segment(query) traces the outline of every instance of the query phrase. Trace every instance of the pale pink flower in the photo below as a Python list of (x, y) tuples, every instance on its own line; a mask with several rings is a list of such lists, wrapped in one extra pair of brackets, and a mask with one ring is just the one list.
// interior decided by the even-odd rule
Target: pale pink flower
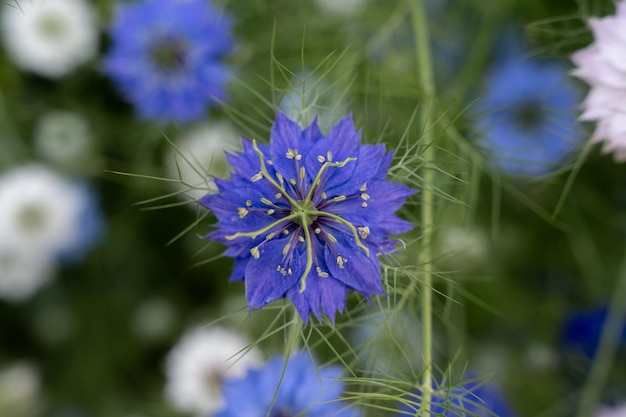
[(574, 75), (588, 83), (591, 88), (582, 105), (583, 112), (579, 119), (586, 121), (596, 121), (596, 127), (591, 140), (595, 142), (604, 142), (603, 152), (612, 153), (617, 162), (626, 162), (626, 0), (623, 0), (617, 4), (615, 15), (602, 18), (590, 18), (589, 23), (595, 39), (591, 45), (573, 54), (572, 60), (577, 67), (573, 72)]

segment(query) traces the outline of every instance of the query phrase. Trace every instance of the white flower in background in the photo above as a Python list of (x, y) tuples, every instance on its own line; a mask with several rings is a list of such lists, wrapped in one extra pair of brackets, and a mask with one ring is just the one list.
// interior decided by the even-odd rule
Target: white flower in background
[(260, 353), (254, 349), (242, 352), (249, 343), (242, 335), (233, 331), (218, 327), (200, 327), (191, 330), (185, 334), (174, 348), (169, 353), (166, 360), (166, 373), (167, 381), (165, 390), (166, 398), (172, 406), (179, 411), (192, 413), (199, 416), (205, 416), (223, 407), (222, 388), (222, 381), (227, 378), (243, 376), (249, 367), (260, 363)]
[(66, 111), (50, 111), (42, 116), (37, 123), (34, 134), (34, 144), (36, 152), (43, 158), (61, 165), (74, 165), (78, 163), (82, 163), (90, 159), (93, 150), (91, 137), (88, 123), (84, 118), (74, 112)]
[(342, 115), (348, 113), (346, 102), (341, 97), (336, 94), (337, 89), (330, 85), (326, 80), (321, 78), (307, 71), (303, 74), (298, 74), (290, 80), (289, 87), (283, 94), (278, 105), (279, 108), (286, 114), (288, 118), (295, 121), (303, 128), (309, 126), (316, 116), (318, 119), (318, 126), (326, 133), (337, 121), (337, 114)]
[(41, 403), (41, 377), (39, 371), (35, 365), (27, 361), (19, 361), (10, 364), (0, 369), (0, 410), (3, 416), (18, 416), (22, 417), (39, 415)]
[(342, 16), (346, 16), (353, 15), (361, 11), (365, 8), (367, 4), (367, 0), (315, 0), (315, 2), (323, 11), (333, 15)]
[(19, 2), (19, 6), (2, 6), (1, 26), (4, 44), (10, 58), (20, 67), (50, 78), (58, 78), (67, 74), (91, 58), (96, 54), (98, 45), (98, 25), (95, 13), (90, 4), (84, 0), (31, 0)]
[(595, 417), (626, 417), (626, 403), (616, 407), (602, 407), (596, 412)]
[(44, 259), (55, 259), (72, 257), (92, 246), (99, 231), (99, 224), (95, 210), (92, 196), (81, 186), (62, 178), (46, 168), (36, 165), (27, 165), (13, 170), (0, 177), (0, 242), (17, 252)]
[(185, 184), (178, 184), (179, 190), (186, 191), (180, 195), (196, 201), (205, 195), (216, 191), (216, 187), (211, 177), (227, 178), (231, 170), (226, 159), (226, 152), (232, 153), (241, 150), (241, 138), (230, 125), (224, 122), (213, 122), (207, 124), (203, 124), (195, 127), (174, 143), (183, 155), (176, 152), (175, 148), (170, 147), (170, 151), (166, 153), (165, 165), (168, 178), (179, 179)]
[(475, 266), (486, 261), (489, 252), (488, 241), (484, 231), (478, 228), (468, 228), (458, 225), (450, 225), (444, 227), (439, 236), (439, 242), (446, 264), (452, 267), (459, 268), (463, 268)]
[(41, 256), (30, 256), (26, 253), (7, 246), (5, 242), (0, 242), (0, 298), (8, 301), (19, 302), (26, 300), (28, 298), (40, 288), (52, 280), (54, 273), (54, 262), (49, 257)]
[(608, 153), (612, 152), (617, 162), (626, 162), (626, 0), (622, 0), (617, 5), (616, 15), (602, 18), (591, 18), (589, 21), (595, 40), (590, 46), (577, 52), (572, 57), (572, 61), (578, 66), (572, 73), (590, 85), (590, 90), (582, 105), (583, 112), (579, 119), (586, 121), (596, 121), (597, 125), (592, 137), (593, 142), (604, 142), (603, 151)]

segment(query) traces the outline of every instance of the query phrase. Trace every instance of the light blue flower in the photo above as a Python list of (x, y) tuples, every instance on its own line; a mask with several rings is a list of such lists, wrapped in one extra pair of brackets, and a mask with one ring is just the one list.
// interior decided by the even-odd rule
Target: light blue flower
[(541, 62), (537, 60), (523, 58), (519, 53), (499, 63), (489, 75), (482, 99), (477, 103), (476, 108), (482, 115), (477, 124), (480, 137), (478, 142), (486, 154), (491, 165), (512, 175), (527, 176), (537, 176), (548, 172), (573, 151), (585, 139), (576, 122), (579, 93), (568, 76), (568, 70), (565, 66), (552, 62)]
[(113, 45), (105, 59), (105, 69), (129, 102), (133, 103), (142, 118), (163, 121), (187, 122), (204, 116), (207, 108), (226, 98), (226, 85), (232, 71), (222, 60), (233, 50), (234, 42), (231, 33), (231, 19), (206, 0), (141, 0), (134, 3), (120, 3), (110, 33)]
[(298, 416), (317, 417), (359, 417), (363, 414), (357, 409), (349, 408), (347, 403), (339, 400), (345, 385), (336, 379), (341, 376), (341, 369), (335, 366), (325, 367), (315, 366), (308, 354), (300, 354), (289, 358), (285, 369), (285, 357), (274, 357), (261, 369), (251, 370), (244, 378), (225, 380), (223, 388), (226, 407), (214, 417), (239, 417), (266, 416), (268, 412), (270, 417), (294, 417)]

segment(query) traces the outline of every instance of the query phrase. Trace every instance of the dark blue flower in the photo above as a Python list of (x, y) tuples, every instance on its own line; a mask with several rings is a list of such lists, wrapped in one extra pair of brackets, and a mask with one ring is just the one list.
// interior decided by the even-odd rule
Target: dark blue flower
[[(561, 336), (562, 351), (569, 354), (580, 355), (590, 359), (594, 357), (597, 350), (602, 333), (608, 314), (608, 308), (604, 306), (588, 310), (584, 310), (575, 312), (568, 317), (564, 324)], [(626, 347), (626, 324), (622, 329), (619, 337), (621, 348)]]
[(341, 369), (337, 367), (316, 367), (307, 354), (300, 354), (290, 358), (285, 369), (285, 359), (277, 356), (271, 360), (261, 369), (249, 371), (246, 377), (224, 381), (223, 390), (226, 407), (214, 417), (237, 417), (266, 416), (270, 410), (269, 417), (293, 417), (297, 416), (320, 417), (360, 417), (361, 413), (358, 409), (348, 408), (346, 403), (338, 400), (344, 388), (344, 384), (336, 379), (341, 376)]
[(243, 140), (243, 153), (227, 157), (235, 171), (229, 181), (216, 179), (218, 193), (205, 196), (200, 202), (217, 216), (217, 230), (207, 236), (230, 247), (223, 254), (236, 259), (231, 281), (244, 281), (249, 308), (260, 308), (284, 296), (290, 299), (305, 322), (311, 312), (321, 321), (322, 313), (334, 320), (335, 311), (344, 309), (348, 290), (355, 290), (367, 298), (382, 293), (380, 266), (377, 255), (392, 252), (397, 241), (388, 239), (388, 235), (406, 232), (412, 228), (411, 224), (398, 218), (394, 213), (414, 191), (403, 185), (387, 181), (386, 177), (393, 155), (385, 152), (385, 145), (363, 145), (350, 117), (345, 117), (332, 127), (327, 136), (321, 134), (316, 119), (305, 130), (280, 112), (272, 129), (269, 146)]
[(488, 78), (483, 98), (477, 103), (476, 108), (485, 115), (478, 122), (479, 133), (483, 136), (479, 142), (489, 157), (491, 165), (513, 175), (528, 176), (537, 176), (549, 171), (585, 139), (576, 123), (577, 114), (576, 109), (580, 102), (578, 92), (568, 76), (568, 69), (557, 63), (525, 59), (518, 53), (498, 63)]
[(214, 105), (216, 99), (223, 100), (226, 96), (226, 87), (231, 71), (221, 60), (232, 51), (234, 44), (231, 34), (231, 19), (205, 0), (141, 0), (135, 3), (121, 3), (110, 31), (113, 45), (105, 60), (106, 73), (115, 81), (127, 100), (135, 105), (141, 118), (180, 122), (185, 122), (203, 117), (208, 106)]
[[(462, 384), (461, 386), (452, 388), (442, 387), (435, 391), (431, 401), (431, 414), (434, 416), (457, 417), (490, 417), (494, 416), (501, 417), (512, 417), (515, 415), (499, 389), (491, 385), (486, 384), (481, 381), (473, 381)], [(403, 404), (400, 415), (414, 415), (420, 407), (419, 397), (416, 401), (410, 404)]]

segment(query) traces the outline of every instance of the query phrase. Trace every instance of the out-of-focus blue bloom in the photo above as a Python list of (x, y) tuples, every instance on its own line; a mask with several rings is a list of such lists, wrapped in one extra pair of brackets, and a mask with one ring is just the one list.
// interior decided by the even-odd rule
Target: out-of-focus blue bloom
[[(447, 387), (441, 387), (434, 393), (431, 404), (431, 415), (436, 415), (450, 417), (468, 417), (472, 416), (481, 417), (490, 417), (494, 416), (503, 417), (512, 417), (515, 415), (499, 389), (491, 385), (487, 385), (480, 381), (474, 382), (467, 382), (458, 387), (449, 388)], [(403, 404), (400, 415), (414, 415), (420, 406), (420, 402), (418, 398), (415, 403), (410, 404)]]
[(249, 308), (260, 308), (280, 298), (289, 297), (305, 323), (311, 312), (321, 321), (322, 312), (334, 321), (335, 310), (344, 310), (348, 290), (355, 290), (367, 298), (382, 293), (380, 265), (376, 254), (393, 252), (396, 242), (387, 236), (411, 230), (412, 225), (393, 214), (414, 191), (403, 185), (387, 181), (386, 177), (393, 155), (385, 152), (385, 145), (363, 145), (350, 117), (342, 118), (325, 137), (320, 131), (316, 119), (305, 130), (280, 112), (272, 128), (269, 146), (244, 140), (242, 153), (227, 157), (234, 170), (229, 181), (216, 179), (218, 193), (206, 195), (200, 203), (213, 212), (218, 219), (217, 230), (206, 236), (230, 247), (223, 254), (236, 259), (231, 281), (244, 281)]
[[(574, 313), (568, 318), (564, 324), (561, 339), (561, 344), (564, 352), (585, 356), (589, 358), (593, 358), (597, 350), (602, 333), (608, 314), (608, 308), (604, 306), (595, 309), (580, 311)], [(626, 345), (626, 324), (621, 331), (620, 340), (622, 347)]]
[(231, 19), (206, 0), (141, 0), (135, 3), (121, 3), (110, 31), (113, 45), (105, 60), (105, 69), (129, 102), (133, 103), (142, 118), (166, 121), (185, 122), (203, 117), (208, 106), (214, 105), (216, 99), (222, 100), (226, 98), (226, 84), (232, 71), (223, 62), (223, 58), (233, 50), (234, 42), (231, 33)]
[(104, 217), (102, 212), (98, 195), (92, 190), (84, 185), (74, 185), (79, 189), (83, 195), (83, 206), (81, 212), (76, 220), (78, 233), (77, 231), (73, 241), (59, 253), (59, 259), (63, 262), (78, 262), (93, 248), (100, 243), (105, 231)]
[(580, 101), (579, 94), (574, 85), (568, 78), (568, 69), (557, 63), (525, 59), (519, 53), (499, 63), (488, 77), (483, 97), (476, 106), (482, 117), (478, 123), (479, 132), (482, 136), (479, 143), (484, 149), (492, 166), (514, 175), (525, 176), (536, 176), (546, 173), (569, 154), (584, 138), (576, 123), (576, 109)]
[(249, 371), (245, 377), (237, 379), (224, 380), (224, 396), (226, 405), (223, 410), (217, 413), (215, 417), (236, 417), (265, 416), (271, 408), (269, 415), (273, 417), (294, 416), (323, 417), (358, 417), (362, 415), (359, 409), (349, 408), (347, 403), (338, 400), (344, 388), (344, 384), (336, 379), (341, 376), (341, 368), (332, 366), (323, 368), (316, 368), (308, 354), (299, 354), (288, 359), (287, 367), (283, 357), (276, 357), (272, 359), (261, 369)]

